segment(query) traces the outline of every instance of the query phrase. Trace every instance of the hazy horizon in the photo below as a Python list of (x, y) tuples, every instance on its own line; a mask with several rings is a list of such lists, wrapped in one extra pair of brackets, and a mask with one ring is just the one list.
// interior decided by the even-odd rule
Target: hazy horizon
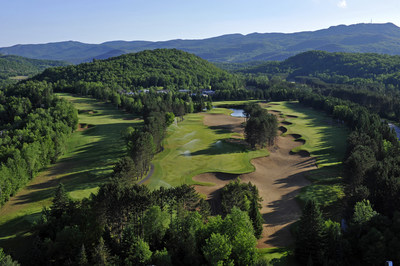
[[(128, 42), (138, 41), (151, 42), (160, 42), (178, 40), (198, 40), (209, 39), (226, 35), (231, 35), (240, 34), (244, 36), (255, 33), (258, 34), (279, 33), (288, 34), (304, 32), (315, 31), (327, 29), (330, 27), (332, 27), (344, 25), (347, 26), (354, 25), (356, 24), (340, 24), (338, 25), (332, 25), (328, 27), (312, 30), (306, 30), (294, 32), (278, 32), (274, 31), (268, 32), (257, 32), (243, 33), (235, 32), (223, 34), (216, 36), (211, 36), (203, 38), (180, 38), (161, 40), (125, 40), (121, 39), (117, 40), (108, 40), (101, 42), (85, 42), (78, 40), (68, 40), (52, 41), (40, 43), (20, 43), (7, 46), (1, 46), (4, 47), (10, 47), (18, 45), (26, 45), (47, 44), (52, 43), (67, 42), (71, 41), (72, 42), (77, 42), (89, 44), (101, 44), (109, 42), (119, 41)], [(382, 23), (372, 23), (375, 24), (384, 24), (391, 23), (398, 27), (400, 26), (392, 22), (384, 22)], [(371, 24), (369, 23), (356, 23), (359, 24)]]
[(113, 1), (99, 0), (87, 0), (83, 1), (73, 0), (61, 2), (49, 0), (18, 0), (14, 1), (3, 1), (0, 13), (0, 33), (2, 37), (0, 41), (0, 48), (20, 44), (34, 44), (65, 41), (70, 40), (93, 44), (116, 40), (127, 40), (162, 41), (178, 39), (201, 39), (236, 33), (242, 34), (279, 32), (288, 33), (307, 31), (313, 31), (339, 25), (346, 25), (362, 23), (385, 23), (390, 22), (400, 26), (400, 2), (396, 0), (371, 1), (361, 0), (288, 0), (281, 2), (258, 0), (241, 1), (237, 0), (232, 1), (224, 0), (215, 1), (207, 0), (199, 2), (180, 0), (163, 1), (159, 0), (117, 0)]

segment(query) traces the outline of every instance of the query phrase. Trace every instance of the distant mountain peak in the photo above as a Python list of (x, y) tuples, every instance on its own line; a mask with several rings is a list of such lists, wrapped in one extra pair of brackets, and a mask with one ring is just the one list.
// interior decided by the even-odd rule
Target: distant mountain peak
[(306, 31), (294, 33), (252, 33), (245, 35), (237, 33), (196, 40), (179, 39), (155, 42), (147, 41), (110, 41), (99, 44), (89, 44), (76, 41), (69, 41), (30, 45), (17, 45), (10, 47), (0, 48), (0, 53), (18, 55), (30, 58), (41, 59), (62, 60), (74, 63), (87, 62), (94, 58), (105, 58), (125, 53), (138, 52), (144, 50), (151, 50), (159, 48), (174, 48), (195, 54), (210, 61), (219, 62), (241, 62), (257, 60), (283, 60), (289, 57), (302, 52), (319, 49), (331, 52), (369, 52), (396, 55), (400, 55), (400, 29), (397, 25), (390, 23), (361, 23), (350, 25), (339, 25), (315, 31)]

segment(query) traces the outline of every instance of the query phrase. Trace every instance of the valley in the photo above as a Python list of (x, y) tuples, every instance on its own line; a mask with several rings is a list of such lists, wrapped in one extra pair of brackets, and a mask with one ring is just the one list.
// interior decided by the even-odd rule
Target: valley
[[(279, 265), (303, 263), (310, 258), (321, 264), (325, 261), (332, 263), (357, 260), (357, 254), (371, 253), (370, 248), (362, 249), (358, 242), (376, 241), (369, 234), (369, 227), (380, 233), (388, 229), (396, 235), (396, 220), (391, 216), (396, 208), (398, 185), (385, 186), (397, 173), (397, 152), (400, 148), (395, 132), (390, 129), (384, 117), (396, 121), (398, 98), (394, 90), (396, 69), (387, 70), (386, 81), (378, 77), (364, 89), (357, 88), (367, 79), (366, 72), (352, 73), (358, 62), (366, 66), (369, 57), (395, 64), (397, 57), (309, 52), (296, 56), (281, 64), (272, 63), (275, 73), (255, 72), (250, 68), (235, 72), (227, 72), (194, 55), (174, 49), (156, 49), (83, 64), (47, 69), (39, 75), (2, 88), (0, 95), (1, 143), (0, 198), (3, 205), (0, 211), (0, 246), (24, 265), (53, 263), (58, 264), (124, 264), (185, 265), (196, 260), (200, 264)], [(290, 62), (321, 55), (333, 64), (308, 78), (314, 82), (303, 84), (281, 79), (304, 71)], [(352, 74), (351, 84), (322, 83), (314, 78), (347, 73)], [(349, 70), (343, 73), (335, 72), (339, 64), (331, 58), (340, 58), (340, 62), (350, 59)], [(397, 240), (386, 235), (379, 242), (386, 247)], [(346, 255), (338, 256), (337, 249), (347, 246)], [(243, 113), (245, 117), (232, 117), (233, 113)], [(373, 259), (367, 256), (361, 260), (370, 263)], [(376, 258), (385, 258), (387, 249)], [(392, 191), (383, 198), (382, 191)]]

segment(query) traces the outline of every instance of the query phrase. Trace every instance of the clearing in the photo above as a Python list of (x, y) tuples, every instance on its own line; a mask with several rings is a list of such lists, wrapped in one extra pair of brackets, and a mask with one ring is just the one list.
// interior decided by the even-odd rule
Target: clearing
[[(56, 164), (50, 166), (30, 182), (26, 187), (22, 189), (3, 206), (0, 211), (0, 243), (2, 247), (7, 248), (14, 245), (21, 245), (21, 237), (25, 235), (34, 221), (38, 218), (43, 207), (51, 204), (54, 190), (61, 181), (65, 185), (66, 190), (72, 198), (79, 199), (86, 197), (97, 190), (100, 184), (104, 183), (116, 161), (124, 154), (125, 146), (121, 138), (121, 132), (129, 126), (134, 126), (142, 122), (131, 115), (116, 109), (113, 105), (99, 102), (93, 98), (75, 97), (65, 93), (58, 95), (72, 102), (79, 111), (79, 126), (68, 141), (66, 153), (62, 156)], [(22, 250), (16, 248), (12, 250)]]

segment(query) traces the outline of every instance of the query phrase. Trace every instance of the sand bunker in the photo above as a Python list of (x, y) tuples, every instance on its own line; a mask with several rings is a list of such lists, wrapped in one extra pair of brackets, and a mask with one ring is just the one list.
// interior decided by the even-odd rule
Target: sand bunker
[(279, 130), (281, 134), (283, 134), (287, 132), (287, 128), (283, 126), (281, 126), (277, 129)]
[(243, 122), (245, 122), (245, 118), (241, 117), (235, 117), (222, 114), (210, 114), (206, 113), (205, 115), (204, 113), (204, 119), (203, 121), (204, 125), (208, 126), (214, 129), (223, 129), (231, 131), (236, 133), (243, 134), (244, 134), (244, 128), (242, 125)]
[[(283, 247), (293, 244), (293, 237), (290, 232), (289, 228), (292, 223), (298, 220), (301, 214), (301, 210), (295, 198), (299, 193), (301, 188), (311, 183), (304, 177), (304, 173), (316, 168), (315, 159), (303, 154), (291, 154), (291, 150), (297, 146), (302, 144), (294, 141), (298, 136), (289, 135), (284, 137), (280, 136), (277, 137), (275, 146), (271, 147), (269, 156), (251, 160), (256, 170), (248, 174), (244, 174), (239, 176), (243, 182), (251, 182), (258, 187), (260, 195), (263, 199), (261, 213), (264, 219), (263, 232), (262, 238), (258, 242), (258, 248), (277, 247)], [(224, 174), (220, 173), (205, 173), (192, 178), (196, 181), (217, 184), (214, 186), (194, 186), (199, 193), (205, 194), (211, 205), (213, 212), (219, 212), (220, 193), (219, 190), (230, 181), (236, 178), (237, 175)], [(203, 122), (207, 125), (212, 124), (217, 127), (219, 122), (225, 125), (230, 122), (230, 117), (224, 115), (218, 116), (219, 121), (213, 121), (214, 116), (206, 116)]]

